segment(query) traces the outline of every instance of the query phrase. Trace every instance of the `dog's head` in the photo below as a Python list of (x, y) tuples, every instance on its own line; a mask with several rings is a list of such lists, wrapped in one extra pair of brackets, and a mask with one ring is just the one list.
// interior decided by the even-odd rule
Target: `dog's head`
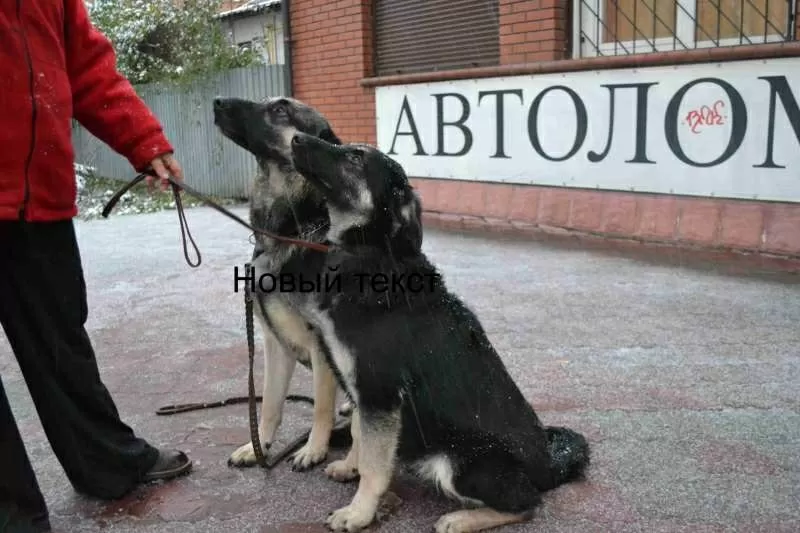
[(213, 103), (214, 122), (223, 135), (255, 156), (261, 162), (271, 161), (283, 165), (291, 164), (291, 140), (296, 132), (300, 132), (324, 139), (332, 144), (341, 144), (332, 127), (322, 114), (312, 107), (290, 97), (277, 97), (258, 102), (237, 98), (216, 98)]
[(383, 247), (390, 246), (394, 254), (404, 251), (414, 254), (420, 251), (422, 240), (421, 203), (409, 182), (402, 166), (373, 146), (361, 144), (336, 145), (311, 135), (298, 133), (292, 138), (291, 146), (294, 166), (311, 183), (320, 190), (326, 200), (331, 218), (330, 242)]

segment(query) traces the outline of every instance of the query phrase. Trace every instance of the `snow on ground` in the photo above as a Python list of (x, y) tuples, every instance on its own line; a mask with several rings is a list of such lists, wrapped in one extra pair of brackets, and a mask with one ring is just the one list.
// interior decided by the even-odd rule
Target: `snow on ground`
[(76, 180), (77, 190), (79, 194), (83, 191), (85, 185), (86, 177), (93, 175), (95, 168), (76, 163), (74, 163), (74, 168)]

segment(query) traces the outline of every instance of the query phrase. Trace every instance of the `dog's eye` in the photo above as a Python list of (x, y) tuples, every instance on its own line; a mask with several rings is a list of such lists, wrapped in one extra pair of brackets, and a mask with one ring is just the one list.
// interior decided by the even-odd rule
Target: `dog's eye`
[(288, 104), (285, 100), (281, 99), (282, 100), (273, 101), (271, 108), (271, 113), (278, 116), (284, 116), (288, 114)]
[(362, 156), (360, 153), (356, 152), (348, 152), (347, 157), (349, 161), (355, 164), (360, 164), (362, 160)]

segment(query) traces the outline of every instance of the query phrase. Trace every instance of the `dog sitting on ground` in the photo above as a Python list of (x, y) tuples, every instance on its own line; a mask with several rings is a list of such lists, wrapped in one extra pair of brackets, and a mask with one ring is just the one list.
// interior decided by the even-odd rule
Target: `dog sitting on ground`
[[(308, 440), (291, 458), (294, 470), (302, 471), (313, 467), (326, 459), (334, 422), (337, 383), (330, 367), (321, 354), (319, 340), (303, 318), (288, 305), (280, 290), (272, 290), (271, 283), (282, 275), (295, 279), (313, 279), (306, 265), (307, 248), (280, 242), (256, 233), (256, 242), (252, 260), (255, 281), (254, 310), (264, 336), (264, 375), (259, 437), (265, 454), (273, 441), (282, 420), (283, 407), (297, 361), (311, 370), (313, 375), (314, 403), (313, 423)], [(295, 170), (291, 155), (290, 142), (295, 132), (303, 132), (337, 144), (341, 142), (324, 116), (316, 109), (292, 98), (274, 98), (261, 103), (235, 98), (216, 98), (213, 103), (215, 124), (222, 134), (255, 157), (258, 168), (250, 200), (249, 218), (252, 226), (283, 236), (318, 242), (324, 239), (328, 230), (329, 222), (324, 196)], [(234, 466), (250, 466), (256, 464), (256, 455), (251, 441), (234, 451), (227, 462)], [(263, 279), (266, 290), (259, 290), (258, 279)]]
[(440, 275), (422, 251), (421, 205), (401, 166), (375, 148), (365, 145), (337, 145), (298, 132), (291, 142), (294, 166), (326, 197), (331, 224), (327, 236), (331, 252), (313, 256), (321, 271), (338, 277), (330, 290), (293, 295), (296, 307), (322, 336), (324, 352), (341, 386), (355, 405), (351, 425), (353, 444), (346, 458), (328, 465), (330, 476), (343, 482), (360, 477), (357, 490), (350, 504), (330, 514), (326, 522), (331, 530), (353, 532), (366, 528), (375, 518), (381, 497), (387, 492), (396, 463), (405, 465), (467, 508), (441, 516), (435, 525), (436, 533), (474, 532), (529, 520), (543, 493), (580, 477), (589, 463), (589, 445), (583, 436), (568, 428), (544, 426), (505, 368), (475, 314), (447, 289)]

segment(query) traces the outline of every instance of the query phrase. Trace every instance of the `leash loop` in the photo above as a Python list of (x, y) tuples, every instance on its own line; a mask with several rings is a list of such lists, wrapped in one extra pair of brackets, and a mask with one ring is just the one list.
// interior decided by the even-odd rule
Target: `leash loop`
[[(191, 234), (183, 207), (179, 187), (172, 182), (172, 188), (175, 200), (180, 225), (182, 240), (184, 254), (187, 264), (193, 268), (199, 267), (202, 261), (200, 251)], [(189, 258), (187, 246), (187, 235), (195, 251), (197, 258), (196, 264), (193, 264)]]
[[(180, 182), (169, 176), (166, 180), (171, 184), (179, 219), (184, 254), (187, 264), (193, 268), (199, 267), (202, 261), (200, 251), (189, 230), (181, 198), (180, 192), (184, 191), (253, 232), (253, 236), (260, 234), (284, 243), (303, 247), (325, 253), (329, 251), (331, 247), (325, 244), (281, 236), (268, 231), (256, 228), (249, 224), (244, 220), (185, 183)], [(107, 218), (110, 213), (124, 194), (148, 176), (158, 177), (153, 170), (148, 170), (137, 175), (129, 182), (120, 188), (111, 198), (104, 207), (102, 214), (103, 218)], [(187, 241), (187, 235), (195, 251), (197, 262), (193, 263), (189, 256)]]

